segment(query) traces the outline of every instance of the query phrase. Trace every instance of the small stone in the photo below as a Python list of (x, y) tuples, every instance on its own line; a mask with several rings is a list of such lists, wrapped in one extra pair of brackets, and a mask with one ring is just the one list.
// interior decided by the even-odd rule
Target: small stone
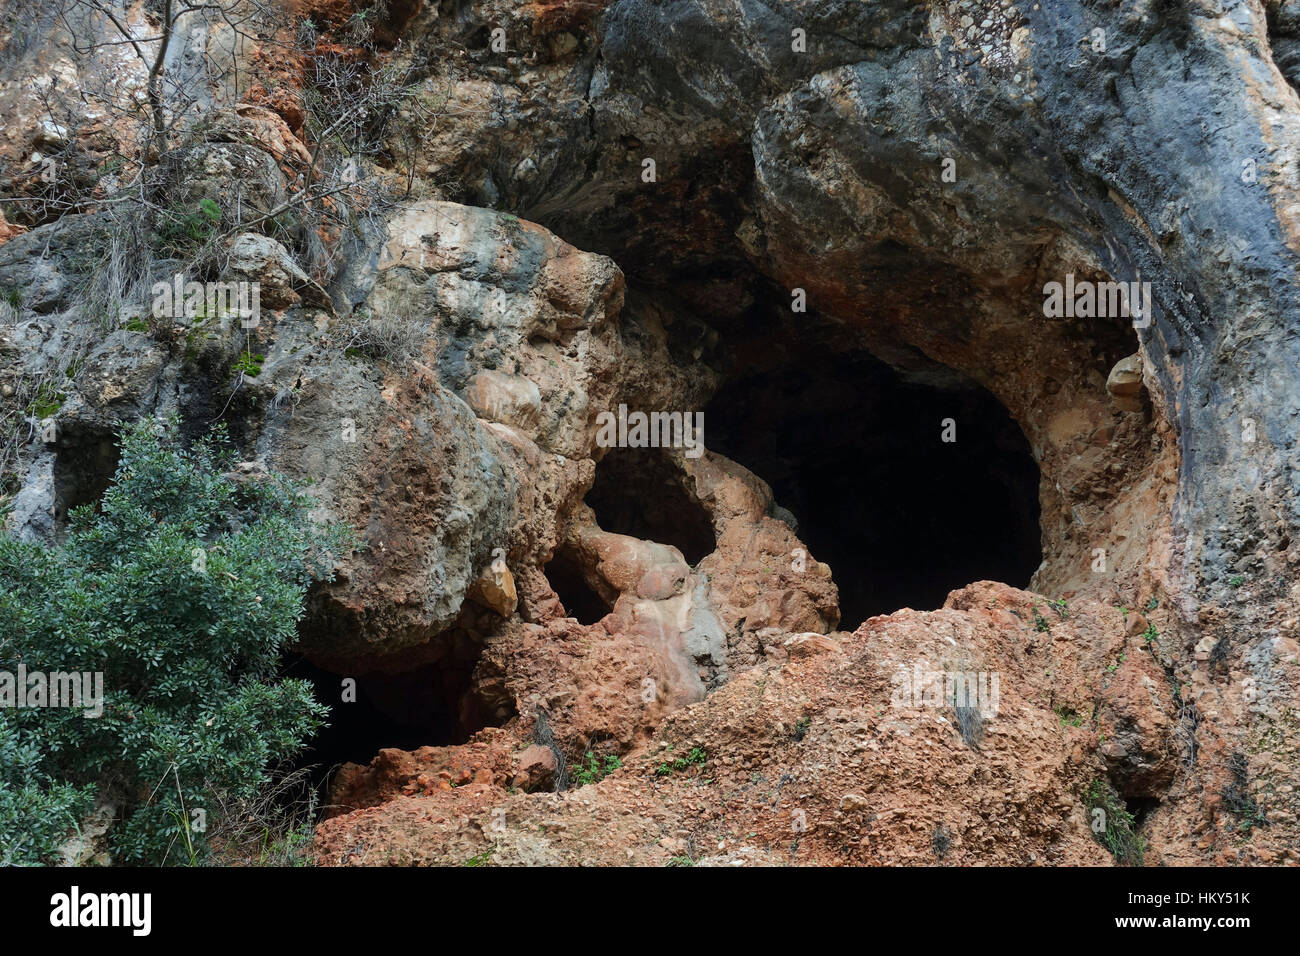
[(468, 596), (477, 603), (505, 618), (509, 618), (514, 612), (518, 599), (513, 576), (508, 567), (500, 565), (494, 569), (490, 565), (469, 589)]
[(1143, 389), (1143, 362), (1139, 352), (1118, 361), (1110, 372), (1106, 385), (1107, 390), (1114, 400), (1117, 407), (1124, 411), (1141, 411), (1140, 393)]
[(526, 782), (521, 788), (529, 791), (548, 786), (553, 782), (558, 765), (554, 752), (548, 747), (535, 743), (520, 754), (518, 760), (518, 771), (516, 779), (525, 778)]

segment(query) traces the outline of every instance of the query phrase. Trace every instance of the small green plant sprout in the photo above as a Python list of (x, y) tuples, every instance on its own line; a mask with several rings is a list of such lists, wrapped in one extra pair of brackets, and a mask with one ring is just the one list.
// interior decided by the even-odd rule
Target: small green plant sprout
[(1079, 713), (1072, 708), (1067, 707), (1063, 705), (1059, 705), (1053, 708), (1059, 719), (1062, 726), (1067, 726), (1079, 728), (1085, 726), (1085, 720)]
[(490, 865), (493, 856), (495, 851), (493, 849), (489, 849), (471, 857), (464, 862), (463, 866), (468, 867), (481, 867)]
[(573, 788), (585, 786), (599, 781), (609, 774), (621, 768), (623, 764), (621, 758), (614, 756), (600, 756), (589, 749), (570, 769)]
[(255, 377), (262, 372), (262, 364), (265, 360), (265, 355), (258, 353), (252, 353), (246, 350), (236, 361), (232, 368), (232, 372), (238, 374), (242, 373), (246, 377)]
[(160, 251), (172, 254), (187, 255), (195, 251), (210, 239), (222, 217), (221, 207), (211, 198), (203, 198), (193, 210), (179, 215), (173, 212), (166, 212), (169, 220), (161, 225), (155, 234)]
[(1155, 625), (1149, 623), (1143, 634), (1143, 640), (1147, 647), (1152, 647), (1159, 638), (1159, 633)]
[(1045, 633), (1050, 632), (1051, 627), (1048, 621), (1041, 613), (1039, 607), (1035, 605), (1032, 609), (1034, 617), (1035, 631)]
[(1241, 575), (1235, 575), (1229, 579), (1229, 586), (1234, 589), (1238, 589), (1245, 584), (1246, 578)]
[(1065, 598), (1061, 598), (1049, 604), (1061, 620), (1067, 620), (1069, 615), (1068, 604)]
[(1154, 596), (1150, 598), (1145, 607), (1146, 612), (1149, 613), (1155, 610), (1159, 607), (1159, 600)]
[(16, 286), (5, 286), (0, 292), (0, 299), (14, 310), (18, 310), (21, 306), (22, 302), (22, 294), (20, 289)]
[(671, 867), (693, 867), (696, 861), (688, 855), (679, 855), (673, 857), (667, 862), (666, 866)]
[(791, 735), (796, 742), (804, 739), (810, 727), (811, 719), (809, 716), (801, 716), (796, 722)]
[(1129, 612), (1129, 608), (1124, 605), (1116, 605), (1116, 609), (1119, 610), (1125, 621)]
[(45, 380), (39, 387), (34, 397), (28, 407), (28, 414), (40, 421), (49, 418), (56, 414), (63, 405), (67, 397), (66, 393), (59, 390), (57, 386), (50, 380)]
[(678, 757), (671, 761), (667, 761), (659, 765), (655, 772), (656, 776), (667, 776), (686, 769), (694, 765), (703, 766), (707, 760), (707, 753), (702, 749), (696, 746), (684, 757)]

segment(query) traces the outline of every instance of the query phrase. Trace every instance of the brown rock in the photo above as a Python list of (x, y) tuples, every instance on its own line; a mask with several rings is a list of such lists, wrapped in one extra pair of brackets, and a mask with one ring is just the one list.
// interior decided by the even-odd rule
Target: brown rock
[(1125, 411), (1139, 411), (1142, 406), (1140, 396), (1144, 389), (1143, 378), (1143, 361), (1139, 352), (1118, 361), (1110, 372), (1106, 385), (1108, 393), (1112, 396), (1117, 407)]
[(552, 785), (558, 768), (558, 763), (555, 754), (550, 748), (535, 743), (522, 752), (519, 757), (516, 780), (523, 778), (525, 782), (519, 788), (529, 791), (546, 788)]
[(477, 603), (503, 617), (508, 618), (514, 613), (518, 599), (513, 575), (507, 566), (500, 565), (495, 568), (489, 566), (470, 588), (468, 596)]

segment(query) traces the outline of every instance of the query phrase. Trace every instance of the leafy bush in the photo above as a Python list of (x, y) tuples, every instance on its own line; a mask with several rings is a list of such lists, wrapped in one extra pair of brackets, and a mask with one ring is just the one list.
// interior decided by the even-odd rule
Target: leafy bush
[(0, 714), (0, 860), (8, 850), (15, 862), (49, 862), (94, 792), (106, 794), (121, 806), (122, 816), (112, 834), (117, 858), (124, 862), (173, 863), (205, 856), (205, 831), (222, 808), (256, 796), (273, 765), (298, 751), (327, 715), (303, 680), (275, 680), (282, 647), (293, 640), (309, 580), (324, 577), (349, 540), (339, 528), (319, 529), (307, 518), (311, 500), (300, 487), (277, 475), (241, 481), (223, 472), (231, 463), (217, 438), (186, 449), (142, 423), (123, 432), (118, 471), (100, 506), (75, 509), (67, 539), (57, 547), (0, 537), (0, 670), (103, 672), (103, 715), (90, 717), (78, 708), (22, 708)]
[(93, 790), (54, 782), (41, 771), (41, 750), (33, 741), (21, 741), (10, 711), (0, 709), (0, 865), (40, 864), (48, 861), (63, 838), (90, 808)]

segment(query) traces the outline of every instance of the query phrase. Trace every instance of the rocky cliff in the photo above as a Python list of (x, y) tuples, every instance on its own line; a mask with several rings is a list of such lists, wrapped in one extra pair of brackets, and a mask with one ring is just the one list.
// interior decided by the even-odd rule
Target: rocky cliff
[[(1294, 2), (825, 0), (392, 0), (384, 5), (300, 0), (268, 22), (199, 12), (178, 21), (159, 77), (195, 92), (143, 138), (130, 110), (69, 107), (87, 86), (151, 90), (150, 58), (110, 52), (115, 29), (156, 33), (156, 4), (122, 7), (122, 29), (96, 13), (4, 28), (0, 342), (7, 530), (20, 536), (57, 537), (70, 507), (95, 500), (113, 472), (117, 429), (138, 418), (175, 416), (192, 436), (224, 421), (249, 469), (272, 468), (312, 481), (323, 515), (353, 527), (361, 545), (310, 598), (299, 649), (327, 700), (351, 677), (365, 700), (334, 707), (351, 758), (333, 775), (314, 850), (318, 863), (907, 864), (1298, 863), (1298, 416), (1300, 232), (1300, 10)], [(260, 285), (260, 319), (205, 310), (159, 320), (153, 288), (173, 279)], [(606, 439), (618, 410), (703, 415), (702, 442), (662, 449)], [(189, 233), (136, 255), (123, 208), (178, 209)], [(341, 149), (347, 174), (316, 187)], [(365, 136), (338, 146), (343, 117)]]

